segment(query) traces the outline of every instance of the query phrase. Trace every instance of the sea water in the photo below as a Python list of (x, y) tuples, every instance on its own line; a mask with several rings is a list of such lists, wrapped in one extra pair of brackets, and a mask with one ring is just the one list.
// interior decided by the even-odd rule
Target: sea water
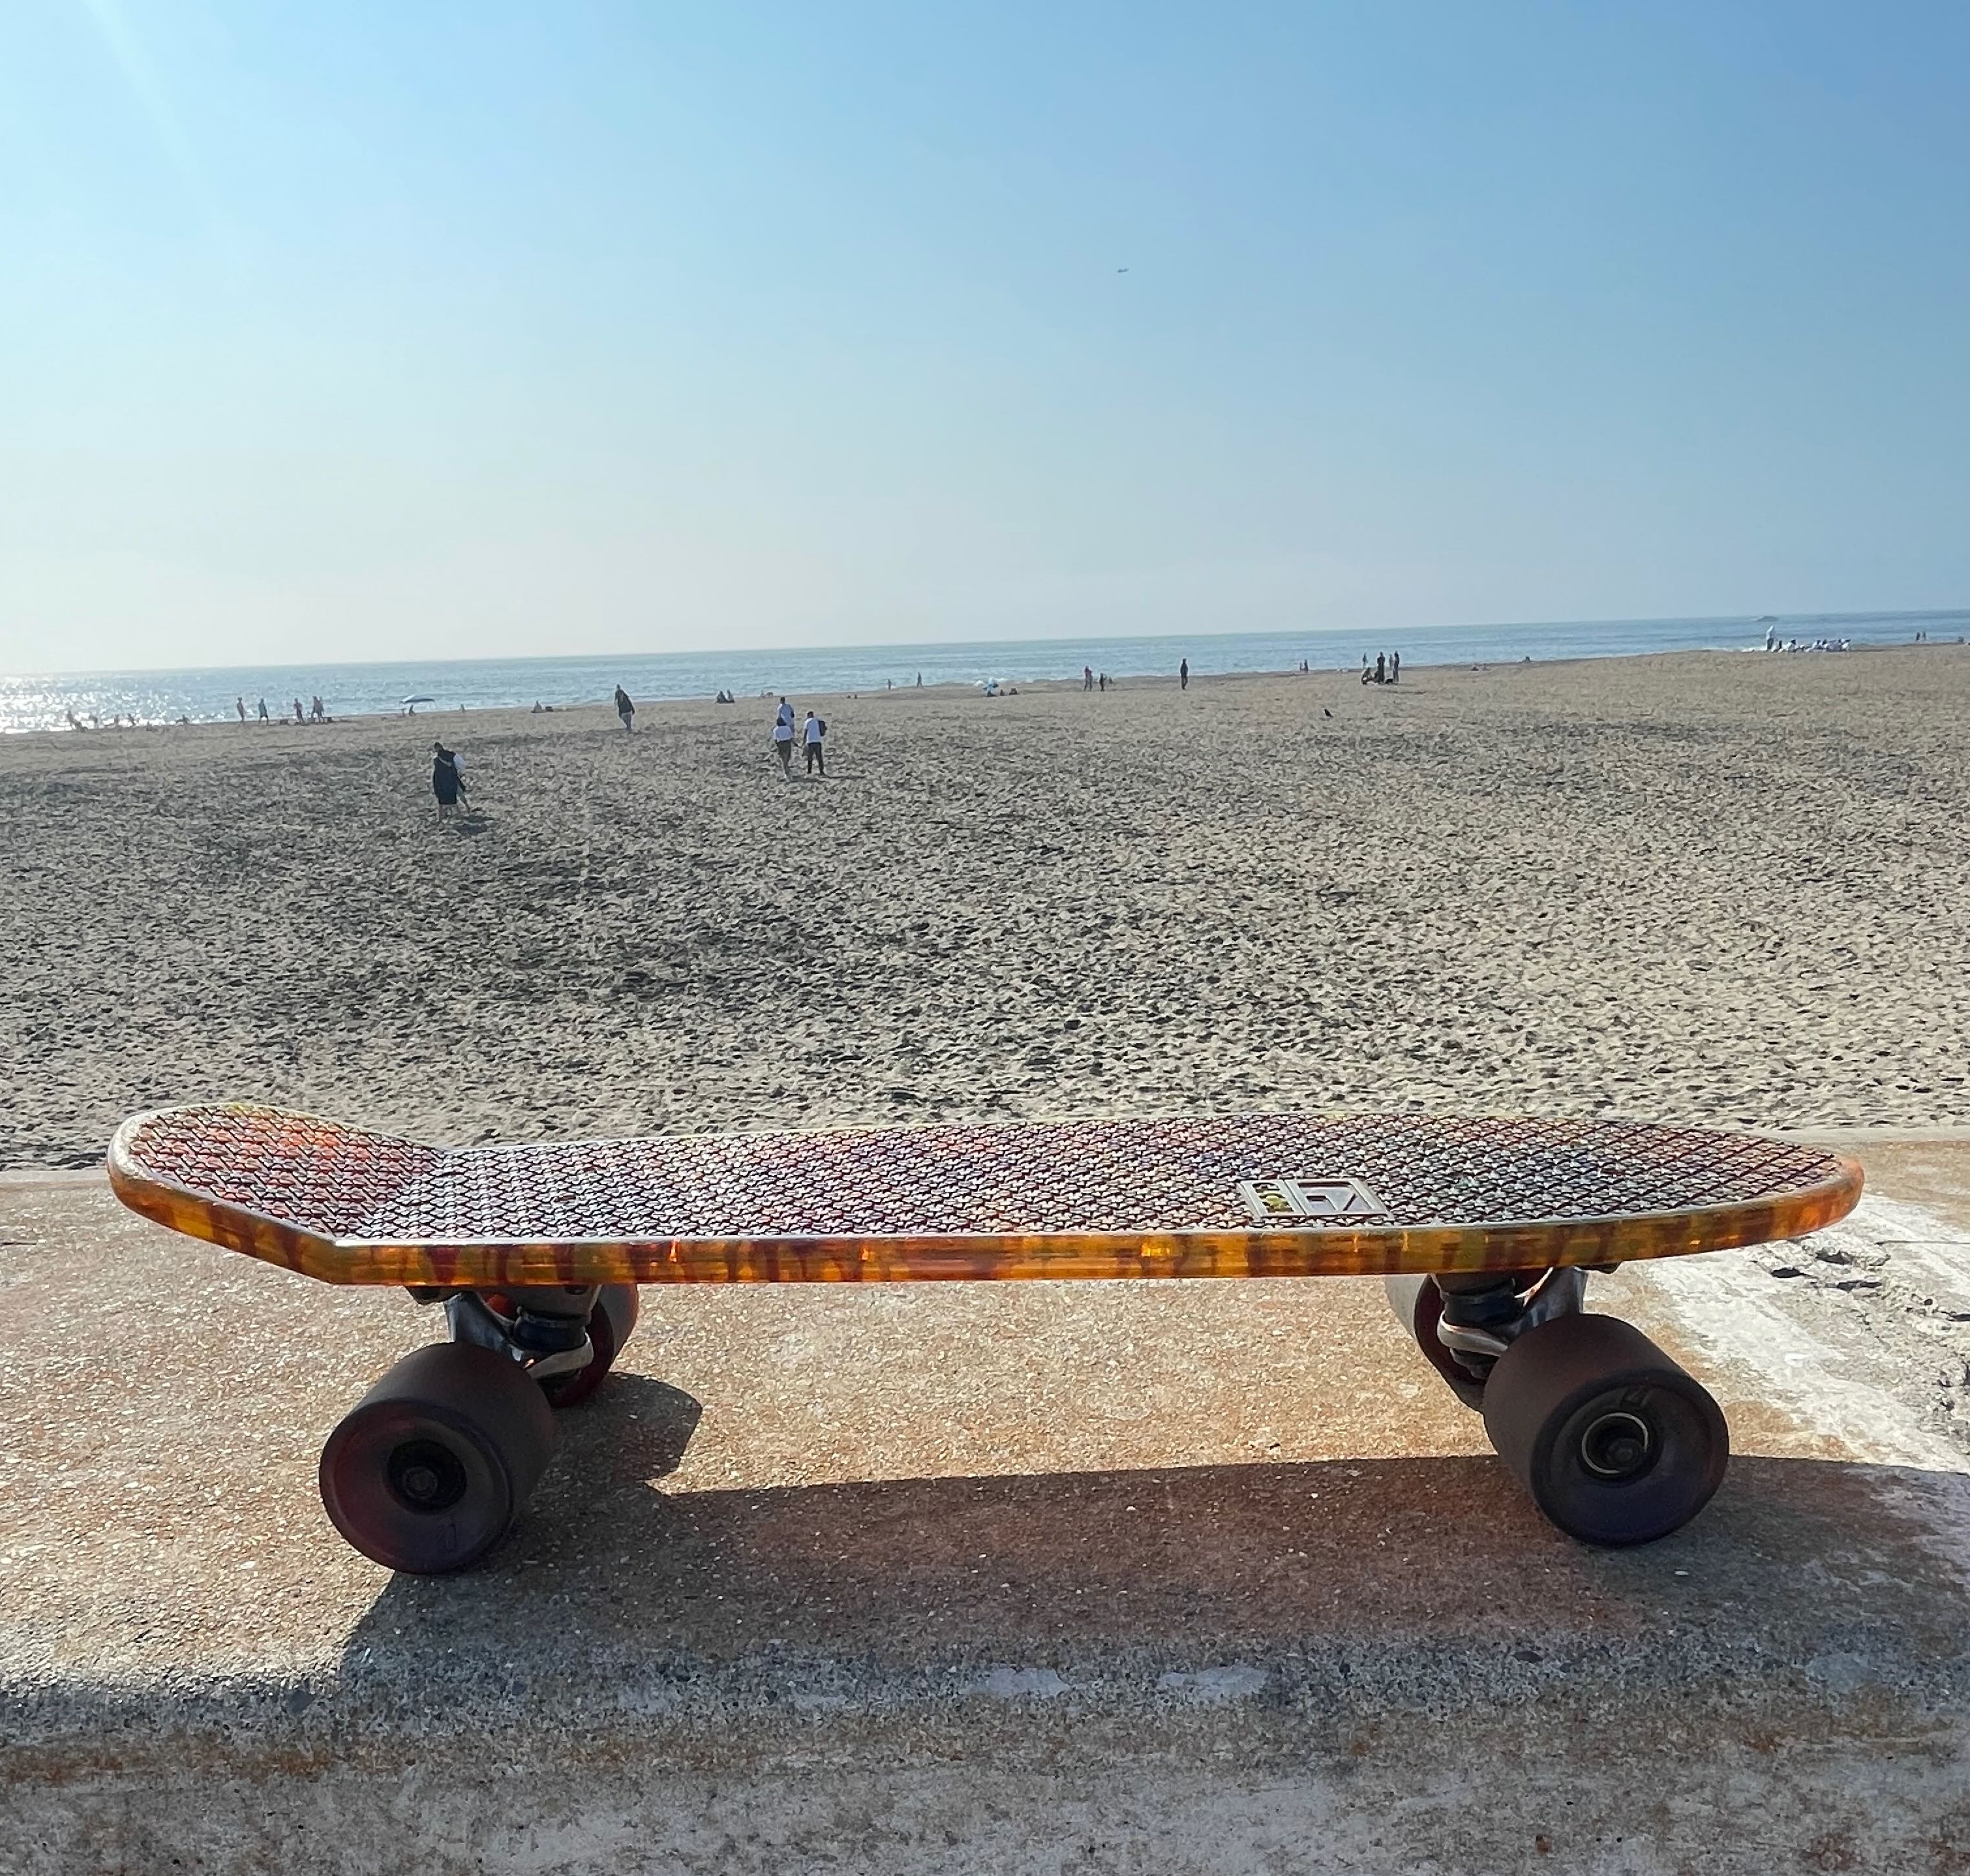
[(306, 709), (317, 694), (333, 717), (400, 711), (414, 697), (444, 710), (564, 706), (607, 700), (619, 684), (636, 701), (710, 697), (724, 689), (742, 700), (768, 695), (808, 696), (909, 687), (1079, 679), (1084, 668), (1118, 678), (1173, 675), (1185, 657), (1195, 675), (1358, 667), (1362, 655), (1398, 649), (1406, 667), (1617, 655), (1700, 649), (1757, 649), (1770, 632), (1781, 641), (1848, 638), (1857, 645), (1907, 642), (1920, 631), (1939, 641), (1970, 634), (1970, 610), (1453, 626), (1380, 632), (1331, 629), (1270, 632), (620, 655), (600, 657), (345, 663), (0, 677), (0, 732), (63, 728), (70, 712), (82, 723), (132, 717), (145, 723), (229, 720), (242, 700), (248, 711), (291, 715), (296, 697)]

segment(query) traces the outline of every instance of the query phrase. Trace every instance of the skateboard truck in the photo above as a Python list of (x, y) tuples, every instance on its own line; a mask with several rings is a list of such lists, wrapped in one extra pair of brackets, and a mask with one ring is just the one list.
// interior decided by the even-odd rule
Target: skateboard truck
[(1544, 1322), (1583, 1309), (1586, 1270), (1572, 1266), (1549, 1270), (1526, 1283), (1527, 1273), (1441, 1274), (1434, 1279), (1441, 1296), (1441, 1312), (1436, 1329), (1437, 1338), (1473, 1377), (1481, 1383), (1513, 1339)]
[[(600, 1286), (518, 1288), (497, 1292), (458, 1290), (444, 1298), (452, 1341), (481, 1346), (519, 1363), (541, 1383), (584, 1370), (595, 1355), (587, 1327), (599, 1295)], [(427, 1294), (419, 1300), (436, 1300)]]
[(1542, 1271), (1457, 1273), (1390, 1276), (1384, 1282), (1394, 1315), (1451, 1390), (1467, 1406), (1481, 1409), (1491, 1372), (1513, 1344), (1537, 1327), (1583, 1312), (1587, 1269), (1581, 1266), (1560, 1266)]

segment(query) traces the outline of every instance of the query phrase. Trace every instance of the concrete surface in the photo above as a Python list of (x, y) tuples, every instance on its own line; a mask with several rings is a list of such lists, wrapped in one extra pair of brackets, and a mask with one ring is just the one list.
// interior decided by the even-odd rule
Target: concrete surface
[(1970, 1141), (1936, 1129), (1921, 1139), (1843, 1135), (1871, 1168), (1871, 1194), (1853, 1220), (1803, 1244), (1630, 1268), (1590, 1286), (1592, 1305), (1640, 1322), (1713, 1386), (1731, 1418), (1737, 1455), (1718, 1499), (1688, 1531), (1639, 1552), (1590, 1552), (1543, 1524), (1387, 1316), (1372, 1282), (645, 1292), (645, 1322), (612, 1386), (566, 1419), (560, 1451), (515, 1539), (472, 1576), (395, 1579), (342, 1546), (319, 1510), (313, 1473), (321, 1439), (378, 1371), (438, 1326), (399, 1294), (334, 1291), (169, 1235), (120, 1210), (97, 1178), (0, 1179), (0, 1871), (1970, 1871)]

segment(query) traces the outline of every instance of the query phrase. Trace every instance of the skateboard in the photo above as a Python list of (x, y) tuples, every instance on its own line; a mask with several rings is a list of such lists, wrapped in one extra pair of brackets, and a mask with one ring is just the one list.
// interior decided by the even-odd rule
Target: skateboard
[(219, 1103), (135, 1115), (110, 1144), (109, 1178), (126, 1205), (174, 1230), (330, 1283), (397, 1286), (446, 1312), (450, 1335), (393, 1367), (332, 1432), (320, 1460), (320, 1490), (330, 1520), (356, 1549), (393, 1569), (435, 1574), (475, 1564), (504, 1537), (548, 1459), (556, 1416), (601, 1386), (639, 1318), (639, 1286), (706, 1283), (1381, 1276), (1403, 1330), (1458, 1398), (1480, 1413), (1493, 1445), (1549, 1520), (1577, 1539), (1608, 1546), (1649, 1542), (1686, 1524), (1715, 1494), (1728, 1459), (1728, 1429), (1710, 1393), (1631, 1325), (1583, 1309), (1586, 1275), (1628, 1261), (1747, 1246), (1803, 1235), (1845, 1216), (1861, 1194), (1861, 1169), (1840, 1155), (1794, 1141), (1607, 1120), (1299, 1114), (727, 1135), (445, 1149), (266, 1106)]

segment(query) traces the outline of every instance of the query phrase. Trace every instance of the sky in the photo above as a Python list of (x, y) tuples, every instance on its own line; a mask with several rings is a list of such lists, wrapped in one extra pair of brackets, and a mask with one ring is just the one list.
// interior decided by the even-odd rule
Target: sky
[(33, 671), (1579, 619), (1942, 607), (1970, 603), (1970, 8), (1958, 5), (1520, 2), (887, 4), (351, 0), (307, 8), (223, 0), (17, 0), (0, 12), (0, 670)]

